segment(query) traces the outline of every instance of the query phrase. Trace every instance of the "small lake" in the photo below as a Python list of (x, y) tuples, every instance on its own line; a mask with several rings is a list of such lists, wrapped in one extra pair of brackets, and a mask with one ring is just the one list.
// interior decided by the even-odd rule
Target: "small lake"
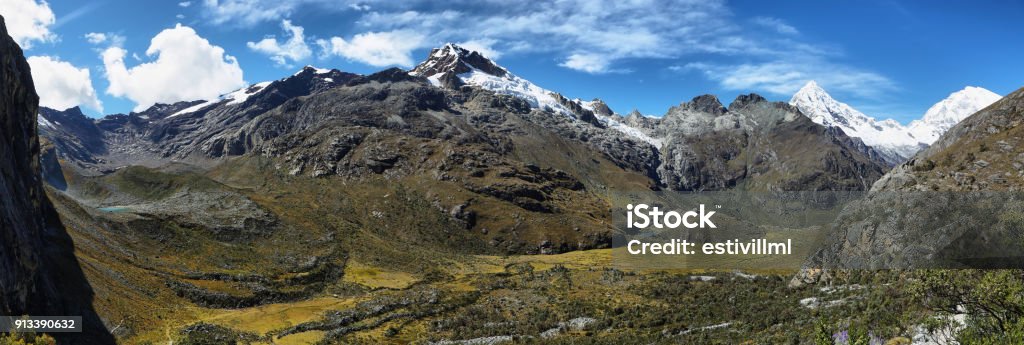
[(130, 209), (126, 207), (120, 206), (113, 206), (109, 207), (104, 207), (98, 208), (99, 211), (113, 213), (117, 213), (129, 211)]

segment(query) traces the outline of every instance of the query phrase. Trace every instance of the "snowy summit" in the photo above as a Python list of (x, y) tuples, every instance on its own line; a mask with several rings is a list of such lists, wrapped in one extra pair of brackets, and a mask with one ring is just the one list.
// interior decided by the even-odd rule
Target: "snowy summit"
[(815, 122), (827, 126), (841, 128), (848, 136), (860, 138), (866, 145), (870, 146), (883, 155), (890, 164), (896, 164), (908, 158), (921, 149), (933, 143), (943, 133), (958, 122), (1001, 98), (1001, 96), (979, 87), (968, 87), (952, 94), (947, 98), (932, 106), (920, 120), (916, 120), (905, 126), (892, 119), (878, 120), (859, 111), (849, 105), (836, 100), (814, 81), (810, 81), (791, 97), (790, 103)]

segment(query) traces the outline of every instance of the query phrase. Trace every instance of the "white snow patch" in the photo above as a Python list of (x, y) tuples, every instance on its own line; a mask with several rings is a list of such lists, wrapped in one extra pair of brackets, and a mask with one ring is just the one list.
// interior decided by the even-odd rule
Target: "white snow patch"
[[(573, 112), (557, 102), (551, 91), (542, 88), (525, 79), (508, 72), (502, 77), (494, 76), (475, 68), (470, 71), (457, 76), (467, 84), (479, 86), (497, 93), (511, 95), (522, 99), (528, 102), (533, 108), (550, 109), (558, 113), (569, 116), (573, 116)], [(439, 84), (439, 80), (430, 82)]]
[(51, 129), (55, 129), (57, 127), (56, 126), (40, 114), (37, 114), (37, 121), (38, 125), (47, 128)]
[(608, 127), (630, 136), (648, 143), (659, 149), (663, 146), (664, 142), (662, 138), (655, 138), (648, 135), (639, 129), (629, 126), (610, 117), (595, 114), (594, 116), (604, 123)]
[[(447, 44), (443, 47), (435, 51), (427, 62), (416, 68), (418, 70), (451, 70), (455, 68), (454, 64), (461, 64), (470, 69), (470, 71), (457, 75), (463, 83), (480, 87), (501, 94), (510, 95), (524, 100), (529, 103), (532, 108), (547, 109), (575, 119), (575, 113), (558, 102), (554, 93), (518, 76), (499, 66), (505, 72), (503, 76), (492, 75), (463, 62), (459, 59), (454, 59), (442, 68), (437, 68), (436, 64), (446, 56), (456, 56), (460, 53), (458, 48), (451, 44)], [(660, 149), (663, 143), (661, 139), (653, 138), (639, 130), (628, 126), (612, 118), (595, 114), (595, 116), (607, 126), (627, 135), (655, 146)], [(442, 73), (438, 73), (427, 77), (430, 84), (440, 87), (441, 83), (439, 79)], [(593, 112), (593, 106), (591, 102), (582, 102), (577, 99), (572, 101)], [(408, 75), (419, 76), (419, 72), (409, 71)]]
[[(503, 77), (494, 76), (474, 68), (472, 71), (458, 75), (461, 80), (467, 84), (479, 86), (497, 93), (511, 95), (526, 100), (533, 108), (548, 109), (567, 116), (573, 117), (574, 113), (569, 109), (559, 103), (553, 95), (553, 92), (542, 88), (525, 79), (519, 77), (509, 72)], [(661, 139), (651, 137), (640, 130), (624, 124), (610, 117), (595, 114), (595, 116), (608, 127), (632, 137), (648, 143), (660, 149), (664, 143)], [(439, 75), (426, 78), (435, 86), (440, 86)], [(593, 106), (591, 102), (577, 102), (586, 109), (593, 112)]]
[(232, 99), (228, 104), (238, 104), (242, 103), (246, 100), (251, 96), (257, 93), (267, 86), (269, 86), (271, 82), (262, 82), (253, 85), (247, 88), (241, 89), (221, 97), (224, 99)]
[(181, 110), (167, 117), (169, 118), (185, 114), (192, 113), (227, 100), (229, 105), (238, 104), (242, 103), (253, 95), (263, 90), (263, 89), (271, 84), (271, 82), (262, 82), (239, 89), (230, 93), (223, 95), (216, 99), (212, 100), (208, 100), (204, 102)]
[(307, 65), (292, 75), (296, 76), (300, 74), (305, 70), (308, 69), (312, 69), (315, 71), (314, 74), (326, 74), (331, 72), (331, 69), (320, 68), (309, 65)]

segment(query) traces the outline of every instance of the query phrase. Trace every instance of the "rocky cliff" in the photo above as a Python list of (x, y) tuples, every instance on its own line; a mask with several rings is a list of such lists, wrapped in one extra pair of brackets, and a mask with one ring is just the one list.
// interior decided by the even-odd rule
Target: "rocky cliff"
[(60, 343), (107, 344), (114, 342), (103, 323), (91, 307), (92, 291), (74, 256), (73, 245), (46, 194), (41, 176), (39, 143), (36, 120), (38, 101), (29, 67), (20, 48), (8, 35), (3, 17), (0, 17), (0, 235), (0, 315), (82, 315), (85, 329), (83, 334), (62, 333), (56, 335)]
[(0, 139), (0, 197), (0, 269), (0, 312), (4, 315), (17, 315), (27, 313), (34, 297), (50, 288), (41, 282), (40, 266), (43, 228), (46, 226), (42, 211), (45, 198), (40, 180), (39, 151), (35, 119), (38, 101), (27, 63), (20, 48), (8, 35), (4, 26), (0, 35)]

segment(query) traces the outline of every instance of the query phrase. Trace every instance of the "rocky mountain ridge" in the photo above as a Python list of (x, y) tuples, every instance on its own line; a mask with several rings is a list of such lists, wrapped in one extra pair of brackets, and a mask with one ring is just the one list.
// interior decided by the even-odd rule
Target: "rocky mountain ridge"
[[(506, 125), (468, 123), (468, 127), (453, 126), (450, 121), (432, 124), (423, 117), (406, 118), (418, 112), (447, 113), (505, 112), (546, 128), (559, 136), (582, 143), (607, 156), (619, 166), (649, 176), (653, 187), (683, 190), (709, 190), (740, 187), (759, 189), (863, 189), (885, 170), (876, 157), (858, 151), (861, 144), (838, 132), (815, 127), (794, 107), (751, 94), (739, 97), (727, 108), (709, 94), (671, 108), (663, 118), (620, 117), (600, 100), (587, 102), (569, 99), (517, 76), (478, 53), (450, 44), (433, 50), (426, 60), (411, 71), (387, 70), (367, 77), (308, 67), (285, 79), (253, 85), (214, 100), (158, 105), (141, 113), (108, 116), (94, 123), (104, 138), (103, 142), (81, 143), (74, 132), (97, 131), (86, 124), (64, 129), (48, 128), (45, 133), (57, 144), (62, 158), (100, 173), (130, 164), (158, 165), (173, 161), (191, 161), (195, 164), (214, 164), (211, 159), (255, 153), (286, 157), (289, 171), (347, 175), (349, 170), (336, 162), (309, 162), (309, 156), (282, 147), (282, 138), (332, 123), (388, 128), (430, 138), (451, 136), (495, 140), (502, 132), (523, 133)], [(780, 142), (805, 136), (822, 150), (804, 151)], [(42, 121), (61, 123), (82, 116), (44, 110)], [(385, 111), (378, 122), (364, 115), (355, 117), (346, 114), (379, 110)], [(405, 114), (400, 122), (384, 113)], [(336, 161), (339, 152), (322, 158)], [(716, 136), (729, 144), (707, 140)], [(369, 81), (387, 84), (382, 89)], [(393, 160), (382, 156), (379, 161)]]

